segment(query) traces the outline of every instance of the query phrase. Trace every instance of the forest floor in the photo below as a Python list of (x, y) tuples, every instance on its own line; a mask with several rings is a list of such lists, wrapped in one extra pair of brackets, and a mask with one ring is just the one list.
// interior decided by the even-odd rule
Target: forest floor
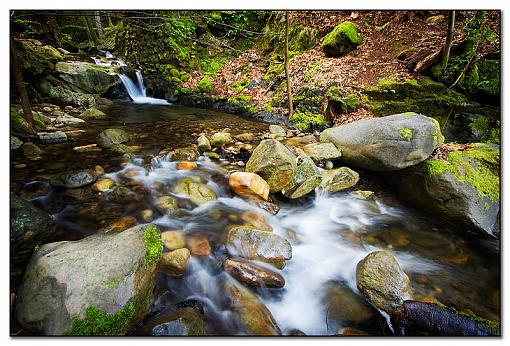
[[(296, 20), (309, 27), (315, 28), (320, 31), (320, 38), (314, 47), (295, 57), (290, 60), (289, 67), (293, 94), (304, 87), (317, 88), (326, 88), (333, 84), (340, 85), (345, 93), (359, 93), (365, 88), (375, 85), (380, 79), (391, 77), (398, 79), (416, 78), (417, 74), (408, 69), (406, 61), (398, 56), (405, 52), (412, 53), (423, 51), (434, 51), (445, 44), (447, 25), (447, 19), (437, 11), (437, 15), (420, 16), (411, 11), (357, 11), (353, 12), (343, 11), (307, 11), (306, 13), (292, 12), (292, 20)], [(227, 62), (212, 81), (214, 88), (212, 94), (225, 97), (232, 97), (238, 95), (231, 87), (247, 77), (254, 81), (260, 81), (267, 72), (268, 65), (261, 51), (251, 49), (234, 59)], [(323, 37), (338, 24), (348, 20), (356, 23), (363, 37), (363, 42), (357, 49), (339, 58), (328, 58), (320, 48)], [(259, 109), (263, 109), (276, 92), (270, 88), (258, 86), (245, 89), (242, 93), (250, 96), (252, 101)], [(343, 114), (334, 120), (337, 125), (375, 116), (366, 108), (359, 108), (354, 112)], [(457, 15), (454, 33), (454, 44), (462, 41), (465, 36), (462, 23), (465, 19)], [(202, 77), (199, 73), (193, 73), (185, 86), (194, 89)], [(272, 110), (284, 115), (289, 111), (283, 107)], [(499, 17), (492, 23), (496, 29), (499, 25)], [(240, 72), (243, 66), (249, 66)]]

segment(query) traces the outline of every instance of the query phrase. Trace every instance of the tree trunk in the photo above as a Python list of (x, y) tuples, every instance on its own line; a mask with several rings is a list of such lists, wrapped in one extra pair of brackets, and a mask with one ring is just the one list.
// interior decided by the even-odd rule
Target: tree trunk
[(101, 23), (101, 18), (99, 10), (94, 12), (95, 23), (97, 31), (99, 37), (103, 36), (103, 31)]
[(289, 114), (289, 118), (292, 117), (293, 113), (293, 107), (292, 96), (291, 83), (289, 75), (289, 61), (288, 52), (289, 44), (288, 46), (289, 26), (289, 18), (288, 11), (286, 11), (285, 14), (286, 21), (285, 40), (285, 57), (284, 61), (285, 65), (285, 70), (287, 85), (288, 107)]
[(24, 117), (28, 123), (33, 129), (33, 117), (31, 109), (30, 101), (27, 93), (21, 70), (19, 63), (17, 54), (16, 49), (13, 38), (11, 36), (10, 43), (11, 58), (12, 70), (16, 86), (21, 99)]
[(450, 11), (448, 17), (447, 39), (446, 44), (444, 48), (442, 63), (442, 70), (444, 74), (446, 71), (447, 66), (450, 54), (450, 52), (453, 42), (454, 29), (455, 17), (455, 11)]
[(82, 17), (85, 23), (90, 41), (95, 45), (99, 44), (98, 43), (97, 36), (94, 30), (93, 24), (92, 26), (89, 16), (87, 15), (89, 14), (84, 14)]

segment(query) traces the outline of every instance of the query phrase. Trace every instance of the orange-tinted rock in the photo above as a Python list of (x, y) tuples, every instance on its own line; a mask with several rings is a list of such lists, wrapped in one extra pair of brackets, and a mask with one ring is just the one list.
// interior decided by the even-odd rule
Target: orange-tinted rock
[(233, 192), (239, 195), (243, 196), (248, 195), (257, 196), (267, 201), (269, 193), (270, 188), (268, 183), (262, 178), (258, 174), (247, 172), (235, 172), (230, 175), (229, 180), (229, 185)]
[(186, 161), (180, 161), (176, 163), (176, 168), (179, 170), (192, 170), (198, 167), (196, 162)]
[(200, 234), (193, 234), (187, 238), (187, 241), (188, 247), (193, 255), (200, 256), (207, 256), (212, 253), (211, 252), (211, 248), (208, 240), (204, 235)]
[(231, 259), (231, 258), (224, 261), (224, 270), (233, 277), (240, 281), (256, 287), (261, 287), (282, 288), (285, 284), (285, 280), (281, 275), (271, 270), (262, 267), (242, 259)]
[(136, 219), (134, 217), (130, 216), (125, 216), (103, 228), (103, 233), (118, 233), (123, 231), (136, 225), (137, 223)]

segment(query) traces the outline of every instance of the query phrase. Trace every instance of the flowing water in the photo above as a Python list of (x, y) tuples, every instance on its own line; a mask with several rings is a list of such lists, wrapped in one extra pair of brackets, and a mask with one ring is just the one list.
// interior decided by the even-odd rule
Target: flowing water
[[(222, 262), (228, 256), (223, 241), (228, 226), (243, 223), (242, 216), (247, 210), (263, 216), (276, 233), (289, 240), (292, 245), (292, 258), (280, 272), (286, 283), (283, 288), (255, 288), (251, 289), (269, 309), (285, 335), (296, 329), (310, 335), (330, 335), (345, 327), (354, 327), (376, 335), (388, 334), (388, 328), (383, 318), (366, 303), (356, 287), (355, 273), (357, 263), (370, 252), (381, 249), (389, 251), (396, 257), (411, 280), (415, 298), (441, 302), (488, 319), (499, 320), (500, 257), (497, 242), (483, 241), (460, 235), (441, 221), (403, 206), (384, 191), (378, 192), (373, 200), (361, 199), (347, 192), (332, 194), (319, 193), (299, 202), (283, 200), (278, 202), (282, 210), (273, 215), (232, 194), (228, 186), (228, 173), (225, 162), (219, 163), (200, 156), (196, 170), (176, 170), (176, 163), (163, 156), (155, 156), (159, 149), (176, 147), (195, 142), (198, 134), (203, 131), (209, 133), (222, 130), (227, 124), (233, 134), (266, 131), (268, 126), (228, 114), (186, 108), (118, 103), (105, 111), (111, 118), (91, 124), (98, 130), (110, 127), (120, 127), (137, 137), (131, 142), (144, 148), (125, 165), (118, 163), (107, 152), (74, 154), (71, 147), (90, 142), (95, 134), (86, 135), (73, 144), (51, 145), (59, 151), (51, 163), (65, 162), (65, 168), (87, 168), (97, 163), (106, 166), (106, 176), (131, 189), (137, 198), (119, 203), (110, 200), (110, 192), (98, 195), (85, 188), (82, 196), (70, 196), (64, 192), (51, 189), (45, 181), (55, 170), (33, 161), (23, 175), (12, 175), (16, 188), (47, 209), (62, 194), (60, 208), (54, 207), (53, 213), (62, 232), (56, 240), (81, 238), (99, 232), (106, 224), (123, 216), (133, 216), (140, 222), (140, 210), (152, 209), (155, 216), (154, 222), (162, 231), (181, 229), (188, 239), (197, 234), (207, 237), (213, 251), (208, 257), (192, 256), (183, 277), (173, 277), (159, 272), (151, 309), (153, 314), (174, 308), (177, 303), (191, 299), (199, 300), (204, 308), (207, 333), (214, 335), (241, 335), (246, 333), (221, 286), (229, 277), (222, 269)], [(178, 217), (160, 214), (155, 207), (155, 199), (161, 195), (172, 195), (172, 187), (182, 177), (192, 177), (207, 185), (216, 192), (218, 199), (195, 208), (184, 196), (175, 196), (184, 213)], [(270, 266), (258, 261), (260, 266)]]

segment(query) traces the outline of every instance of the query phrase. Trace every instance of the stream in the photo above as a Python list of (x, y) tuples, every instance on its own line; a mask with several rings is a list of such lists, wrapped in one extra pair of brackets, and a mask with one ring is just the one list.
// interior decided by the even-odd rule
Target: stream
[[(368, 254), (376, 250), (388, 250), (395, 256), (409, 277), (416, 299), (451, 305), (464, 312), (472, 312), (484, 318), (499, 321), (500, 255), (496, 240), (480, 240), (457, 232), (440, 220), (406, 207), (385, 191), (376, 191), (374, 199), (362, 199), (348, 192), (312, 194), (298, 202), (283, 199), (276, 202), (282, 209), (273, 215), (234, 195), (228, 185), (228, 172), (234, 168), (228, 161), (214, 161), (202, 156), (197, 160), (198, 168), (193, 170), (178, 170), (175, 163), (158, 154), (161, 149), (171, 149), (195, 143), (200, 132), (213, 133), (228, 128), (233, 135), (248, 132), (259, 134), (267, 131), (268, 125), (234, 115), (178, 106), (117, 102), (103, 110), (110, 117), (99, 120), (89, 120), (81, 133), (67, 143), (39, 146), (48, 153), (39, 161), (30, 161), (23, 157), (13, 158), (11, 166), (11, 189), (54, 215), (60, 231), (55, 241), (79, 239), (99, 232), (106, 225), (122, 217), (134, 216), (140, 224), (140, 210), (154, 210), (154, 222), (162, 230), (181, 230), (187, 238), (194, 235), (206, 236), (213, 250), (209, 256), (192, 256), (182, 278), (158, 273), (151, 311), (156, 313), (185, 300), (194, 299), (203, 304), (207, 335), (242, 335), (246, 333), (229, 309), (221, 284), (229, 275), (221, 269), (227, 252), (222, 242), (229, 226), (242, 224), (245, 212), (255, 212), (263, 216), (275, 233), (289, 240), (292, 246), (292, 257), (283, 270), (276, 270), (286, 279), (284, 288), (250, 288), (272, 313), (283, 334), (287, 335), (296, 329), (308, 335), (331, 335), (346, 327), (353, 327), (375, 335), (389, 334), (385, 319), (367, 303), (356, 287), (356, 264)], [(51, 175), (67, 170), (90, 168), (100, 164), (105, 170), (105, 176), (135, 192), (135, 199), (119, 203), (110, 200), (109, 191), (99, 195), (88, 186), (71, 193), (51, 188), (47, 181)], [(192, 208), (186, 199), (176, 196), (183, 211), (180, 216), (159, 215), (154, 201), (162, 194), (169, 194), (178, 179), (189, 176), (208, 185), (219, 196), (216, 201)], [(132, 136), (130, 144), (141, 147), (129, 160), (107, 151), (76, 153), (72, 147), (93, 143), (96, 135), (105, 128), (121, 128)], [(21, 163), (28, 165), (23, 170), (12, 167)]]

